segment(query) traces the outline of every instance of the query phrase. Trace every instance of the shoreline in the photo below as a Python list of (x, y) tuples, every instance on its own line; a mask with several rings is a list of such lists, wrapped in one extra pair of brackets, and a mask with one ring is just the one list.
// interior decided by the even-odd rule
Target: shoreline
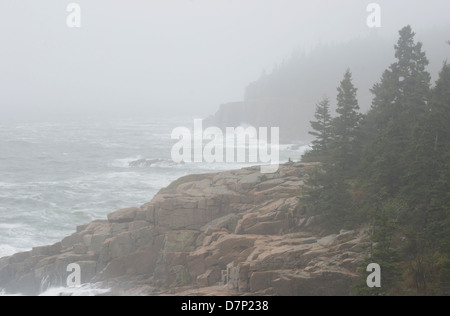
[[(68, 274), (66, 265), (77, 262), (81, 269), (81, 284), (91, 283), (110, 290), (109, 295), (181, 295), (194, 292), (200, 295), (244, 294), (264, 295), (349, 295), (350, 287), (358, 279), (357, 266), (367, 256), (361, 247), (367, 237), (364, 231), (342, 231), (338, 235), (320, 236), (314, 217), (304, 211), (298, 201), (305, 178), (317, 164), (289, 163), (281, 166), (276, 174), (262, 176), (257, 167), (214, 173), (184, 176), (157, 193), (152, 201), (138, 208), (123, 209), (110, 214), (107, 220), (99, 220), (77, 227), (77, 232), (53, 245), (33, 248), (33, 250), (0, 259), (0, 287), (8, 293), (22, 293), (28, 295), (37, 295), (51, 288), (63, 287)], [(353, 249), (343, 260), (344, 249)], [(330, 281), (337, 286), (324, 287)]]

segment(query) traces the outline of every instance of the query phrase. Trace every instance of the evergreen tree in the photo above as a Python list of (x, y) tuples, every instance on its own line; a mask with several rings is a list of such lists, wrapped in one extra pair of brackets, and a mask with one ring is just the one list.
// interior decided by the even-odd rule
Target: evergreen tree
[(433, 91), (433, 97), (431, 103), (429, 114), (430, 127), (432, 128), (431, 133), (434, 139), (433, 146), (433, 151), (444, 154), (450, 152), (450, 143), (449, 145), (450, 134), (450, 64), (445, 63), (441, 72), (439, 78)]
[(450, 108), (445, 104), (449, 97), (446, 91), (450, 86), (446, 78), (447, 65), (444, 69), (431, 98), (430, 83), (430, 76), (426, 69), (428, 61), (422, 49), (422, 44), (414, 42), (414, 34), (409, 26), (400, 31), (400, 38), (395, 48), (397, 61), (383, 74), (382, 81), (374, 87), (373, 91), (375, 96), (372, 109), (368, 116), (372, 125), (373, 139), (369, 144), (361, 170), (365, 170), (367, 182), (371, 184), (373, 191), (386, 192), (385, 201), (406, 200), (406, 206), (396, 214), (399, 224), (398, 232), (407, 238), (401, 249), (407, 278), (406, 285), (414, 290), (416, 294), (424, 295), (433, 293), (438, 277), (436, 270), (439, 258), (436, 253), (445, 231), (443, 226), (448, 216), (448, 200), (444, 202), (445, 191), (449, 190), (448, 181), (442, 178), (449, 166), (445, 157), (449, 150), (444, 148), (447, 141), (440, 141), (440, 136), (447, 137)]
[(302, 199), (310, 208), (313, 212), (320, 216), (319, 220), (324, 228), (333, 233), (337, 233), (342, 229), (351, 229), (353, 224), (357, 221), (354, 211), (351, 195), (349, 191), (349, 187), (342, 175), (332, 164), (325, 162), (312, 173), (306, 182), (307, 189)]
[[(361, 265), (361, 277), (360, 281), (354, 288), (354, 295), (364, 295), (381, 296), (393, 294), (398, 290), (398, 284), (402, 279), (402, 271), (399, 265), (400, 257), (399, 252), (393, 245), (394, 236), (399, 227), (397, 226), (396, 214), (402, 206), (402, 202), (398, 201), (386, 202), (380, 201), (373, 206), (372, 215), (373, 224), (371, 229), (372, 233), (372, 243), (369, 256)], [(368, 288), (366, 282), (367, 273), (365, 268), (371, 263), (376, 263), (380, 265), (382, 269), (382, 288)]]
[(354, 166), (357, 159), (357, 149), (355, 145), (355, 142), (359, 125), (362, 115), (358, 112), (360, 108), (359, 107), (357, 97), (357, 91), (352, 82), (352, 75), (349, 69), (347, 70), (338, 88), (337, 105), (336, 111), (339, 115), (332, 122), (333, 131), (332, 150), (332, 156), (333, 162), (338, 169), (345, 172)]
[[(450, 153), (450, 146), (449, 142), (450, 136), (450, 66), (445, 63), (434, 89), (432, 91), (432, 97), (429, 103), (428, 109), (421, 119), (419, 125), (415, 128), (413, 141), (408, 152), (412, 157), (404, 188), (405, 194), (409, 192), (416, 192), (408, 198), (416, 203), (429, 203), (432, 198), (431, 191), (439, 185), (439, 178), (444, 174), (448, 175), (450, 165), (447, 158), (448, 153)], [(426, 188), (428, 190), (421, 190), (421, 194), (417, 194), (419, 187)]]
[(396, 52), (395, 56), (399, 62), (392, 64), (392, 70), (399, 82), (399, 88), (400, 96), (398, 104), (405, 109), (404, 114), (408, 115), (409, 122), (410, 124), (417, 121), (427, 108), (427, 102), (429, 98), (431, 76), (426, 70), (429, 63), (425, 52), (422, 51), (422, 42), (414, 43), (415, 34), (409, 25), (400, 31), (400, 39), (395, 48)]
[(304, 158), (310, 161), (315, 160), (313, 161), (322, 162), (323, 158), (326, 154), (330, 144), (332, 137), (331, 123), (332, 119), (330, 112), (330, 103), (328, 98), (324, 97), (316, 106), (316, 111), (315, 115), (316, 121), (310, 121), (313, 131), (309, 132), (312, 135), (316, 137), (312, 144), (312, 151), (305, 154)]
[(405, 182), (406, 168), (412, 156), (408, 149), (416, 143), (418, 139), (417, 128), (429, 108), (428, 104), (430, 89), (430, 74), (425, 70), (429, 63), (422, 49), (422, 44), (413, 42), (415, 34), (409, 25), (399, 32), (400, 37), (395, 48), (395, 56), (397, 61), (391, 65), (389, 69), (384, 72), (380, 83), (376, 84), (372, 90), (374, 97), (372, 108), (368, 115), (368, 124), (374, 126), (372, 138), (368, 144), (363, 167), (368, 178), (377, 186), (384, 189), (393, 196)]
[(399, 32), (400, 37), (395, 47), (395, 56), (397, 60), (384, 72), (380, 82), (375, 85), (372, 90), (374, 97), (371, 114), (378, 125), (379, 130), (385, 128), (393, 121), (397, 121), (402, 116), (408, 116), (410, 124), (418, 118), (418, 114), (425, 112), (428, 98), (431, 78), (426, 69), (429, 63), (425, 53), (422, 50), (422, 43), (414, 43), (415, 34), (409, 25)]
[[(329, 103), (327, 99), (321, 102), (318, 107), (318, 113), (315, 117), (322, 123), (312, 125), (315, 130), (320, 129), (320, 133), (312, 132), (314, 135), (322, 137), (325, 133), (331, 132), (331, 138), (326, 148), (325, 154), (322, 158), (322, 164), (315, 174), (309, 179), (308, 184), (311, 188), (308, 193), (307, 203), (313, 204), (314, 209), (320, 214), (324, 225), (331, 230), (338, 231), (343, 228), (348, 228), (355, 218), (353, 213), (354, 209), (349, 184), (345, 181), (350, 178), (350, 168), (354, 166), (357, 159), (355, 144), (358, 125), (362, 115), (357, 112), (359, 108), (356, 96), (357, 91), (352, 82), (352, 74), (348, 69), (338, 88), (338, 94), (337, 98), (338, 104), (337, 113), (340, 115), (329, 123), (330, 116), (328, 113)], [(322, 141), (315, 146), (324, 144)], [(325, 147), (318, 147), (322, 151)]]
[[(411, 197), (411, 201), (426, 203), (423, 218), (425, 225), (421, 232), (427, 248), (438, 249), (440, 254), (438, 263), (440, 269), (438, 279), (440, 294), (450, 294), (450, 213), (450, 96), (450, 65), (445, 63), (433, 92), (433, 96), (430, 103), (430, 110), (423, 125), (424, 129), (418, 147), (416, 158), (417, 163), (411, 167), (413, 171), (410, 180), (417, 187), (416, 192), (421, 192), (424, 201), (419, 201)], [(413, 229), (417, 229), (417, 224)]]
[[(360, 223), (370, 224), (372, 233), (370, 255), (362, 267), (361, 281), (355, 289), (357, 294), (378, 295), (414, 294), (419, 295), (441, 294), (450, 295), (450, 106), (450, 66), (445, 63), (434, 88), (430, 89), (430, 76), (426, 69), (428, 61), (420, 43), (415, 43), (411, 27), (407, 26), (400, 31), (400, 37), (395, 49), (396, 61), (384, 72), (380, 82), (373, 87), (374, 98), (372, 108), (366, 116), (361, 117), (350, 71), (346, 73), (338, 91), (338, 115), (331, 123), (332, 136), (322, 164), (308, 180), (306, 201), (310, 210), (319, 215), (324, 227), (335, 232), (345, 228), (353, 228)], [(368, 263), (379, 263), (382, 268), (382, 289), (368, 289), (365, 282), (367, 275), (365, 269)], [(362, 144), (364, 155), (358, 154)]]

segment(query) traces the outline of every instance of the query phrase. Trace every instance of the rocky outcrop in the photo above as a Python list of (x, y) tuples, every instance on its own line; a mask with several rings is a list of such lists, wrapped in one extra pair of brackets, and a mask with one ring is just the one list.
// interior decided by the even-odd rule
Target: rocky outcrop
[(151, 202), (139, 207), (123, 209), (108, 215), (107, 220), (99, 220), (77, 228), (76, 232), (55, 245), (35, 248), (31, 251), (0, 259), (0, 287), (11, 293), (37, 294), (51, 286), (64, 286), (68, 275), (67, 266), (73, 262), (81, 267), (81, 278), (83, 283), (97, 283), (102, 287), (111, 288), (111, 294), (138, 294), (157, 295), (162, 294), (196, 295), (251, 294), (278, 295), (347, 295), (357, 278), (357, 266), (366, 256), (365, 250), (366, 234), (362, 231), (342, 231), (337, 235), (321, 236), (319, 227), (315, 225), (315, 219), (301, 204), (298, 198), (302, 193), (303, 183), (308, 173), (316, 165), (295, 163), (282, 166), (276, 174), (261, 175), (258, 168), (251, 168), (214, 174), (194, 175), (181, 178), (159, 192)]
[[(147, 168), (157, 166), (167, 166), (167, 167), (179, 165), (179, 164), (172, 161), (171, 160), (157, 159), (139, 159), (129, 163), (128, 166), (131, 168)], [(184, 162), (180, 163), (180, 164), (184, 164)]]

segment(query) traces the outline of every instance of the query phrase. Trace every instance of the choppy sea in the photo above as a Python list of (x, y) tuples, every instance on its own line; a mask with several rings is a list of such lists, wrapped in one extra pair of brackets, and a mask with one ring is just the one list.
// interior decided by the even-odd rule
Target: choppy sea
[[(171, 139), (171, 132), (175, 127), (192, 125), (193, 118), (150, 119), (124, 119), (98, 120), (92, 119), (57, 122), (0, 123), (0, 258), (38, 246), (52, 244), (73, 233), (77, 226), (98, 219), (105, 219), (107, 214), (121, 208), (141, 205), (151, 200), (158, 191), (180, 177), (191, 173), (204, 173), (245, 167), (247, 164), (227, 163), (196, 163), (174, 164), (171, 159), (171, 148), (177, 141)], [(290, 158), (298, 160), (307, 146), (288, 145), (280, 145), (280, 162), (286, 162)], [(130, 162), (146, 159), (151, 162), (144, 165), (130, 166)]]

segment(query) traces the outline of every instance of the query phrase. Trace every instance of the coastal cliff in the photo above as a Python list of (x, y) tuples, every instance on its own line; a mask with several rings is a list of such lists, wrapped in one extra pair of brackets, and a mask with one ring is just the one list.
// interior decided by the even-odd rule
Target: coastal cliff
[(81, 283), (94, 283), (99, 287), (111, 289), (110, 295), (344, 295), (349, 295), (352, 286), (358, 279), (358, 266), (367, 256), (367, 235), (365, 231), (342, 231), (338, 234), (324, 235), (314, 216), (303, 206), (298, 198), (303, 192), (304, 181), (316, 164), (291, 163), (281, 166), (277, 173), (263, 176), (257, 167), (212, 174), (185, 176), (158, 193), (152, 201), (139, 207), (120, 210), (108, 215), (107, 220), (100, 220), (78, 227), (76, 233), (51, 246), (37, 247), (27, 252), (0, 259), (0, 287), (8, 293), (38, 294), (51, 287), (66, 286), (67, 266), (73, 262), (81, 266)]

